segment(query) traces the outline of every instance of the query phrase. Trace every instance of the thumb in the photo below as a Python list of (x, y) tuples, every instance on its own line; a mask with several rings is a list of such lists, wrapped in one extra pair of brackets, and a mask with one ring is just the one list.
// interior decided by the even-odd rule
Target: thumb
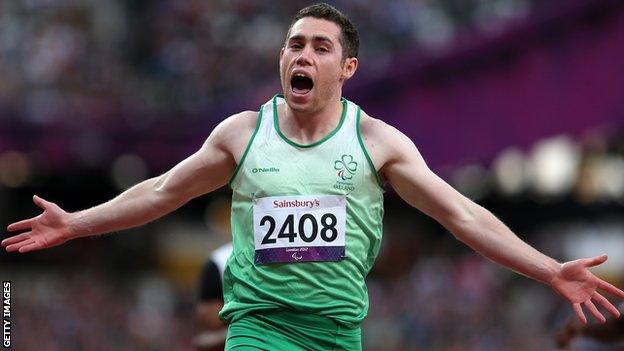
[(607, 254), (602, 254), (602, 255), (591, 258), (585, 259), (584, 258), (583, 263), (588, 267), (593, 267), (601, 264), (605, 262), (608, 258)]
[(45, 210), (48, 207), (49, 203), (49, 202), (36, 195), (33, 195), (33, 202), (39, 207)]

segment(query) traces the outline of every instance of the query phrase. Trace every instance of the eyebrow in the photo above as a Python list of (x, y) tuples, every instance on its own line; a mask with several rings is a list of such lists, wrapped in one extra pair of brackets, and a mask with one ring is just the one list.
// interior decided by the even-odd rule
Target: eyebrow
[[(333, 41), (328, 37), (326, 36), (318, 35), (312, 37), (312, 41), (317, 42), (326, 42), (332, 45), (333, 45)], [(288, 39), (289, 43), (291, 41), (299, 41), (304, 40), (307, 38), (303, 35), (293, 35)]]

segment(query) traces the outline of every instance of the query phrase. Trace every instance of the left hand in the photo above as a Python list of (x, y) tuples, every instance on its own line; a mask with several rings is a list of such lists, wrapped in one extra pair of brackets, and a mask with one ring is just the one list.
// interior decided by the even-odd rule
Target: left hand
[(624, 299), (624, 292), (606, 281), (600, 279), (590, 272), (589, 267), (593, 267), (604, 263), (607, 259), (607, 255), (604, 254), (593, 258), (585, 258), (563, 263), (557, 275), (550, 282), (551, 287), (559, 294), (572, 303), (573, 308), (577, 316), (582, 323), (586, 324), (587, 320), (584, 314), (581, 304), (585, 306), (600, 323), (605, 323), (606, 319), (593, 303), (596, 302), (607, 310), (617, 319), (620, 314), (617, 308), (597, 291), (599, 289)]

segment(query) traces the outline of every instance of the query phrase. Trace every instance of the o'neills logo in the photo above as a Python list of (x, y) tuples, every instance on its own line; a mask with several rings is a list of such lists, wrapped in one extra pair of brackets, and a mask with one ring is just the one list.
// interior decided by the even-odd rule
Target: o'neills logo
[(274, 172), (278, 172), (280, 171), (279, 168), (274, 167), (266, 168), (260, 167), (262, 168), (254, 168), (252, 169), (252, 173), (261, 173)]
[(277, 200), (273, 201), (273, 207), (276, 208), (312, 208), (320, 206), (320, 202), (317, 198), (313, 200)]

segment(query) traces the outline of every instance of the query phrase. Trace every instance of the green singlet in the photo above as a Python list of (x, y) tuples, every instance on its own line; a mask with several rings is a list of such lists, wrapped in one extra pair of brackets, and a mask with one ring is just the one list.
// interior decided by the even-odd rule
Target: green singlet
[[(280, 346), (263, 344), (259, 340), (262, 333), (252, 333), (250, 325), (258, 326), (259, 320), (274, 320), (275, 316), (296, 315), (291, 325), (297, 325), (297, 317), (316, 319), (315, 325), (328, 327), (328, 331), (341, 329), (351, 336), (356, 333), (359, 340), (359, 325), (368, 312), (368, 296), (365, 281), (379, 251), (382, 233), (383, 203), (383, 187), (364, 145), (360, 131), (360, 107), (342, 98), (343, 110), (339, 124), (331, 133), (313, 144), (302, 145), (288, 139), (279, 129), (277, 107), (286, 102), (282, 96), (277, 95), (260, 108), (256, 128), (230, 181), (233, 190), (232, 205), (232, 227), (233, 249), (224, 273), (224, 306), (219, 316), (230, 324), (226, 349), (233, 349), (235, 341), (247, 337), (258, 342), (257, 349), (281, 350)], [(309, 340), (311, 350), (327, 348), (315, 348), (315, 341)], [(283, 335), (291, 335), (286, 330)]]

